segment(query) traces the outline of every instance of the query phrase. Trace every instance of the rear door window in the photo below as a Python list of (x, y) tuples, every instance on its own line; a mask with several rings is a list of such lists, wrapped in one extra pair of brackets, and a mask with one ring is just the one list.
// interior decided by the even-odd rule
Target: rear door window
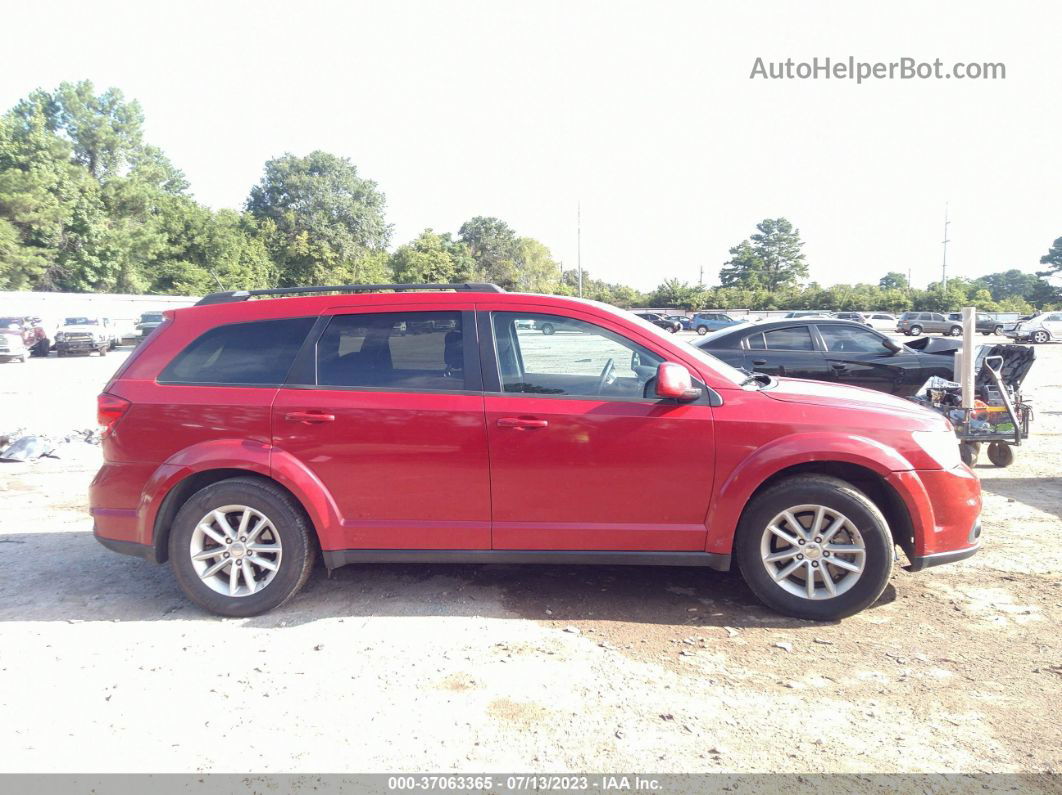
[(815, 347), (808, 327), (801, 326), (781, 329), (765, 332), (766, 349), (773, 350), (813, 351)]
[(323, 387), (356, 387), (403, 391), (461, 391), (466, 389), (464, 362), (464, 343), (461, 311), (442, 311), (438, 312), (402, 312), (341, 315), (333, 317), (317, 344), (317, 385)]
[(246, 386), (278, 386), (282, 384), (315, 319), (311, 317), (256, 321), (219, 326), (206, 332), (191, 343), (175, 357), (158, 378), (159, 383)]

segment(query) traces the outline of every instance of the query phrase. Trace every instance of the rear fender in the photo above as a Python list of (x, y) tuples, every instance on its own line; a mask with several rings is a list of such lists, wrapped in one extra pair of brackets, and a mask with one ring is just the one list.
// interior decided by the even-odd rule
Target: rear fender
[(154, 472), (145, 485), (137, 511), (139, 543), (152, 544), (156, 520), (165, 499), (176, 486), (191, 476), (213, 470), (232, 470), (257, 475), (274, 480), (291, 492), (307, 513), (324, 547), (340, 526), (338, 511), (334, 501), (321, 481), (299, 461), (289, 454), (262, 443), (240, 439), (218, 439), (204, 442), (187, 448), (172, 456)]
[(913, 470), (911, 463), (894, 449), (867, 437), (822, 432), (791, 435), (777, 439), (757, 450), (742, 460), (725, 479), (719, 480), (706, 518), (707, 534), (706, 552), (729, 554), (741, 516), (748, 501), (762, 484), (774, 475), (793, 466), (815, 462), (847, 463), (863, 467), (887, 479), (892, 473)]

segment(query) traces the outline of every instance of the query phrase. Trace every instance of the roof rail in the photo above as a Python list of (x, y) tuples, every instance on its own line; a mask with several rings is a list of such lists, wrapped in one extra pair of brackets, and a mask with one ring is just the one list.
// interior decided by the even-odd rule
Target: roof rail
[(419, 290), (449, 290), (469, 292), (506, 292), (494, 283), (482, 283), (464, 282), (443, 284), (442, 283), (374, 284), (339, 285), (329, 286), (307, 286), (228, 291), (209, 294), (200, 299), (195, 305), (200, 306), (245, 301), (254, 296), (279, 296), (303, 294), (335, 292), (344, 293), (359, 293), (388, 291), (401, 292)]

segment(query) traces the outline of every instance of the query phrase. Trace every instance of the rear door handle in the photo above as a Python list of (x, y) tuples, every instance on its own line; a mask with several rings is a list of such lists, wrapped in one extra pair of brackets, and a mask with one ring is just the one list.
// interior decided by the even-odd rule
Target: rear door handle
[(284, 414), (284, 420), (291, 422), (322, 423), (335, 422), (335, 415), (326, 413), (310, 411), (294, 411)]
[(509, 428), (521, 430), (524, 429), (538, 429), (548, 427), (548, 421), (543, 419), (531, 418), (507, 417), (497, 419), (497, 426), (501, 428)]

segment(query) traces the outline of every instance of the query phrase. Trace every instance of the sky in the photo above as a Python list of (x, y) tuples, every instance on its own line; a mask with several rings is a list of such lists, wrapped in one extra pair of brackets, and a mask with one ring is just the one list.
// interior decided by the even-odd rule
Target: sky
[[(970, 278), (1011, 267), (1032, 271), (1062, 229), (1062, 57), (1058, 43), (1062, 4), (1057, 2), (598, 2), (382, 2), (35, 2), (6, 5), (0, 64), (0, 108), (8, 108), (32, 90), (83, 79), (118, 88), (144, 106), (147, 137), (186, 173), (197, 199), (213, 207), (241, 207), (269, 157), (322, 149), (348, 157), (386, 194), (394, 247), (428, 228), (454, 232), (471, 216), (492, 215), (546, 244), (567, 269), (577, 265), (577, 210), (581, 206), (581, 260), (590, 275), (647, 289), (668, 278), (714, 284), (730, 250), (765, 217), (787, 216), (801, 231), (812, 279), (822, 284), (876, 280), (887, 271), (911, 271), (916, 287), (940, 278), (945, 205), (949, 214), (948, 274)], [(751, 80), (757, 57), (767, 62), (851, 57), (859, 61), (1003, 62), (1006, 80)]]

